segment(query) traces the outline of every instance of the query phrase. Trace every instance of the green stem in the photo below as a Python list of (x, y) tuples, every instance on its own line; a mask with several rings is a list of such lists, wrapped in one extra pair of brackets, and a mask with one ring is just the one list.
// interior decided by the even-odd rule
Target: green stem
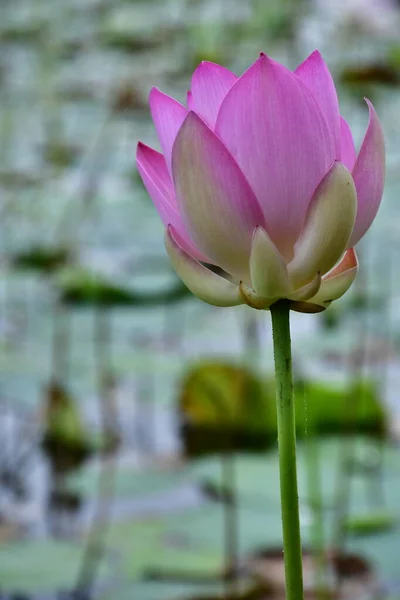
[(280, 471), (281, 505), (283, 533), (283, 543), (285, 566), (286, 594), (286, 600), (303, 600), (302, 552), (301, 547), (296, 463), (296, 440), (294, 398), (293, 392), (291, 348), (289, 318), (289, 301), (282, 300), (271, 306), (275, 365), (279, 459)]

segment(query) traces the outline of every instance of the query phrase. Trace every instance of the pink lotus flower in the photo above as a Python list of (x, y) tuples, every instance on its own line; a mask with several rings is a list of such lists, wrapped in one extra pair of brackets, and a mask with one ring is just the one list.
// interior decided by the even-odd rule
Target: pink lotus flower
[[(312, 312), (322, 310), (348, 290), (356, 276), (358, 265), (354, 247), (370, 227), (379, 207), (383, 191), (385, 166), (383, 133), (374, 108), (368, 100), (369, 124), (357, 156), (350, 128), (340, 114), (336, 91), (331, 75), (319, 52), (315, 50), (293, 73), (263, 54), (240, 78), (218, 64), (204, 62), (195, 70), (187, 100), (188, 108), (153, 87), (150, 96), (150, 107), (163, 154), (139, 142), (137, 153), (137, 165), (144, 183), (166, 227), (166, 247), (176, 273), (195, 295), (214, 306), (230, 306), (246, 303), (256, 308), (267, 308), (281, 298), (291, 299), (293, 310)], [(210, 269), (211, 265), (217, 266), (222, 275)]]

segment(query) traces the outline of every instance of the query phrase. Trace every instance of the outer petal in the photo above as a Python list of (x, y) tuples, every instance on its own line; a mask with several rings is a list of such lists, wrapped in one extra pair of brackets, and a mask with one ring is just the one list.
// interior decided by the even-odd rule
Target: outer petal
[(353, 138), (351, 130), (348, 124), (345, 119), (341, 116), (341, 149), (340, 160), (347, 168), (351, 172), (354, 166), (356, 158), (356, 152)]
[(203, 61), (194, 72), (192, 78), (190, 100), (188, 98), (188, 105), (189, 109), (194, 111), (204, 119), (212, 130), (214, 127), (220, 106), (225, 96), (237, 79), (237, 76), (227, 69), (217, 64), (211, 62)]
[(196, 246), (210, 258), (212, 262), (240, 279), (249, 280), (249, 263), (252, 235), (255, 227), (263, 223), (262, 213), (252, 190), (232, 157), (222, 143), (200, 118), (191, 111), (180, 130), (173, 148), (172, 168), (179, 209), (188, 231)]
[(256, 292), (241, 281), (239, 285), (239, 290), (244, 303), (252, 308), (260, 310), (264, 310), (268, 308), (280, 298), (269, 297), (271, 298), (265, 298), (256, 294)]
[(338, 264), (332, 269), (327, 273), (323, 279), (325, 281), (333, 277), (335, 277), (349, 270), (354, 268), (358, 268), (358, 259), (354, 248), (349, 248), (344, 254)]
[(306, 302), (298, 301), (293, 301), (290, 305), (290, 309), (296, 312), (309, 314), (313, 314), (322, 312), (329, 306), (323, 306), (316, 304), (311, 303), (311, 301), (304, 301)]
[(290, 290), (290, 284), (285, 262), (277, 249), (270, 239), (268, 235), (262, 227), (258, 227), (255, 232), (253, 238), (250, 261), (250, 269), (252, 285), (257, 294), (265, 298), (272, 298), (287, 297)]
[(354, 166), (353, 175), (357, 191), (358, 203), (358, 210), (353, 233), (349, 245), (354, 246), (364, 235), (371, 225), (379, 208), (383, 192), (385, 173), (385, 158), (384, 139), (383, 132), (378, 117), (372, 104), (367, 99), (366, 101), (369, 107), (369, 124)]
[(176, 200), (172, 182), (167, 167), (165, 160), (162, 154), (147, 146), (139, 142), (137, 149), (137, 167), (147, 191), (150, 195), (164, 225), (172, 224), (182, 247), (193, 256), (199, 260), (210, 262), (208, 258), (198, 250), (190, 239), (185, 229), (176, 204)]
[(265, 215), (266, 228), (273, 242), (287, 261), (291, 259), (294, 244), (300, 232), (309, 202), (315, 189), (332, 164), (335, 154), (331, 137), (324, 118), (316, 102), (309, 91), (296, 75), (263, 54), (235, 83), (222, 102), (216, 125), (216, 132), (236, 159), (255, 193)]
[(193, 294), (202, 300), (210, 304), (223, 307), (232, 306), (243, 304), (243, 300), (239, 292), (238, 286), (211, 271), (188, 255), (174, 240), (174, 232), (171, 225), (166, 229), (165, 243), (167, 251), (173, 266), (177, 274), (183, 282)]
[(289, 299), (294, 301), (298, 301), (303, 302), (316, 295), (320, 287), (321, 283), (321, 277), (319, 272), (314, 279), (309, 283), (293, 292), (289, 295)]
[(358, 271), (358, 262), (356, 254), (353, 248), (350, 248), (345, 254), (343, 258), (340, 262), (327, 276), (323, 278), (320, 288), (317, 294), (309, 300), (310, 303), (327, 307), (332, 301), (336, 300), (346, 293), (354, 281)]
[(305, 284), (314, 278), (317, 273), (324, 275), (336, 264), (346, 248), (353, 229), (357, 208), (357, 200), (355, 187), (351, 174), (341, 163), (336, 162), (318, 187), (311, 202), (303, 230), (295, 246), (295, 257), (288, 267), (289, 275), (295, 288)]
[(149, 97), (150, 110), (164, 156), (166, 160), (169, 170), (171, 165), (171, 156), (173, 144), (177, 134), (182, 124), (188, 113), (187, 109), (181, 104), (174, 99), (154, 87), (151, 91)]
[(295, 72), (311, 91), (326, 119), (335, 146), (336, 158), (341, 160), (341, 145), (340, 114), (339, 105), (335, 86), (329, 70), (319, 51), (315, 49), (304, 62), (299, 65)]

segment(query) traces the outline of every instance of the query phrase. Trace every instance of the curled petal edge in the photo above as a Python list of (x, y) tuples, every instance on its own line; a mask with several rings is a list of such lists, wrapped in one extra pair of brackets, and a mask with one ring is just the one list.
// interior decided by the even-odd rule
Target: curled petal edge
[(244, 300), (239, 291), (239, 287), (226, 279), (216, 274), (193, 258), (181, 248), (174, 238), (174, 228), (170, 225), (166, 228), (165, 239), (165, 246), (173, 267), (177, 275), (191, 292), (200, 299), (209, 304), (221, 307), (228, 307), (243, 304)]
[[(329, 307), (332, 301), (337, 300), (346, 293), (351, 286), (355, 279), (358, 271), (358, 260), (354, 248), (347, 250), (339, 264), (336, 266), (322, 279), (320, 288), (316, 295), (312, 296), (306, 303), (299, 303), (291, 308), (300, 312), (319, 312)], [(310, 305), (305, 308), (304, 304)]]
[(293, 301), (304, 302), (311, 298), (317, 294), (321, 285), (321, 275), (318, 273), (316, 277), (309, 283), (290, 294), (289, 299)]
[(354, 248), (350, 248), (345, 253), (341, 261), (322, 279), (321, 284), (317, 293), (306, 301), (294, 301), (291, 305), (291, 309), (297, 312), (308, 313), (314, 313), (321, 312), (330, 306), (331, 302), (338, 299), (346, 293), (354, 281), (358, 271), (358, 260)]
[(259, 310), (263, 310), (267, 309), (275, 302), (279, 299), (278, 297), (268, 298), (262, 297), (258, 295), (255, 291), (248, 286), (247, 286), (242, 280), (239, 285), (239, 292), (243, 300), (243, 302), (252, 308)]

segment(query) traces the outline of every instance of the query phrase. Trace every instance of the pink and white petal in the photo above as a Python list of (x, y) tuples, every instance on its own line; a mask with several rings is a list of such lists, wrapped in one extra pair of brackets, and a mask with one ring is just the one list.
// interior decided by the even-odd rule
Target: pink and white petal
[(164, 156), (159, 152), (139, 141), (137, 148), (136, 160), (138, 169), (144, 184), (156, 207), (163, 221), (166, 210), (173, 210), (178, 211), (177, 207), (173, 185), (166, 163)]
[(351, 286), (355, 279), (358, 271), (358, 261), (353, 247), (346, 252), (341, 262), (326, 276), (322, 280), (319, 292), (308, 301), (311, 303), (327, 307), (333, 301), (338, 299), (346, 293)]
[(340, 162), (342, 162), (351, 173), (354, 166), (356, 158), (356, 152), (353, 138), (351, 130), (348, 124), (345, 119), (341, 116), (341, 145)]
[(264, 213), (267, 231), (275, 245), (287, 261), (291, 260), (294, 244), (300, 232), (309, 202), (315, 189), (334, 161), (335, 150), (325, 119), (311, 93), (296, 75), (263, 54), (234, 84), (223, 101), (217, 119), (215, 131), (236, 160), (252, 188)]
[(322, 280), (319, 272), (311, 282), (291, 293), (288, 297), (290, 300), (303, 302), (314, 296), (318, 291)]
[(378, 211), (382, 197), (384, 185), (385, 173), (385, 152), (383, 132), (378, 117), (374, 108), (370, 101), (366, 99), (369, 109), (369, 120), (368, 127), (354, 166), (352, 174), (356, 185), (358, 201), (358, 208), (356, 220), (349, 246), (355, 246), (368, 230), (372, 223)]
[(165, 241), (166, 249), (174, 269), (178, 276), (193, 294), (203, 301), (216, 306), (224, 307), (235, 306), (244, 303), (239, 291), (238, 286), (216, 274), (192, 258), (189, 254), (184, 251), (174, 239), (175, 233), (171, 225), (166, 229)]
[(177, 134), (182, 124), (188, 113), (187, 109), (176, 100), (154, 87), (153, 87), (149, 96), (149, 104), (152, 117), (157, 133), (161, 147), (169, 169), (171, 168), (171, 156), (173, 144)]
[(221, 267), (229, 273), (247, 282), (249, 281), (249, 264), (252, 235), (255, 227), (263, 223), (263, 216), (254, 194), (242, 173), (224, 145), (195, 112), (190, 112), (180, 130), (173, 148), (172, 161), (173, 176), (179, 209), (180, 213), (191, 238), (199, 249), (210, 258), (212, 263)]
[(299, 65), (294, 73), (299, 77), (312, 93), (320, 108), (325, 118), (334, 142), (337, 160), (341, 159), (341, 137), (340, 114), (338, 99), (334, 82), (329, 70), (319, 51), (315, 50), (310, 54), (306, 60)]
[(324, 280), (334, 277), (354, 268), (358, 268), (359, 264), (356, 252), (354, 248), (349, 248), (343, 255), (340, 261), (324, 276)]
[(194, 110), (199, 116), (204, 119), (211, 129), (214, 128), (220, 106), (224, 98), (237, 79), (237, 76), (224, 67), (211, 62), (203, 61), (195, 70), (192, 77), (191, 88), (190, 110)]
[(294, 258), (288, 266), (289, 276), (295, 289), (309, 282), (319, 273), (324, 276), (338, 261), (347, 247), (354, 225), (357, 209), (357, 199), (355, 187), (351, 174), (342, 163), (336, 162), (335, 163), (318, 187), (311, 201), (303, 230), (295, 245)]
[(354, 268), (344, 272), (341, 274), (331, 278), (322, 281), (319, 291), (316, 296), (309, 299), (310, 304), (316, 304), (321, 306), (328, 307), (331, 302), (340, 298), (347, 292), (353, 283), (356, 277), (358, 269)]
[(206, 262), (210, 262), (208, 258), (196, 248), (186, 231), (178, 210), (174, 191), (172, 181), (167, 168), (166, 162), (162, 154), (140, 142), (138, 143), (136, 159), (137, 167), (145, 187), (155, 206), (164, 225), (172, 224), (176, 230), (179, 241), (184, 249), (197, 259)]
[(253, 288), (258, 295), (267, 298), (272, 298), (287, 297), (290, 291), (290, 283), (285, 262), (277, 249), (266, 232), (262, 227), (258, 227), (255, 231), (253, 237), (250, 260), (250, 268), (251, 280)]

